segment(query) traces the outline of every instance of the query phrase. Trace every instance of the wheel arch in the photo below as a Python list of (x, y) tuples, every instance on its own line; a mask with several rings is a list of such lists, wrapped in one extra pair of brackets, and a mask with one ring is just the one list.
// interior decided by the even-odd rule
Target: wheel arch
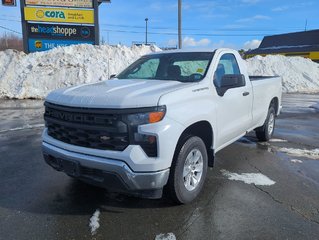
[(279, 101), (278, 97), (273, 97), (269, 105), (269, 107), (272, 106), (274, 106), (276, 115), (280, 114), (279, 113)]
[(177, 146), (175, 150), (175, 155), (178, 150), (183, 142), (188, 138), (191, 136), (197, 136), (201, 138), (205, 144), (207, 150), (208, 160), (208, 165), (212, 167), (213, 166), (214, 158), (214, 151), (212, 148), (214, 141), (214, 133), (213, 129), (211, 125), (208, 121), (204, 120), (193, 123), (186, 128), (179, 137)]

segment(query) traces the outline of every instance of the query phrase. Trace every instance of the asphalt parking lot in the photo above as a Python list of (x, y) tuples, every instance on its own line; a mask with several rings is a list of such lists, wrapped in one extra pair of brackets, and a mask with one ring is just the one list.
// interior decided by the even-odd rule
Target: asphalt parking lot
[[(172, 233), (178, 239), (319, 239), (319, 113), (308, 107), (319, 101), (319, 95), (284, 94), (283, 111), (277, 121), (274, 139), (269, 143), (258, 143), (254, 135), (250, 134), (218, 153), (215, 162), (215, 167), (209, 170), (208, 177), (201, 195), (195, 202), (187, 205), (174, 205), (169, 199), (149, 200), (108, 193), (104, 190), (84, 184), (50, 168), (42, 159), (41, 150), (41, 134), (43, 127), (43, 102), (34, 100), (15, 101), (11, 100), (0, 100), (0, 239), (150, 239), (155, 239), (160, 234)], [(259, 173), (273, 181), (274, 185), (266, 186), (246, 183), (242, 181), (230, 180), (225, 171), (236, 174), (249, 173)], [(99, 209), (99, 227), (94, 234), (91, 233), (90, 218)]]

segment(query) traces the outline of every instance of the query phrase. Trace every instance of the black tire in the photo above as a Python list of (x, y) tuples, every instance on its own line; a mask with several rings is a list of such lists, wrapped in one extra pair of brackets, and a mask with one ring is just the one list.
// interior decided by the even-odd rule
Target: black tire
[(274, 132), (275, 126), (275, 122), (276, 114), (275, 109), (273, 105), (272, 104), (269, 108), (268, 112), (267, 117), (263, 126), (260, 127), (255, 130), (256, 136), (257, 137), (259, 141), (264, 141), (262, 142), (268, 141), (270, 140)]
[[(167, 186), (170, 197), (176, 202), (180, 204), (188, 203), (194, 200), (198, 196), (202, 189), (204, 184), (207, 172), (208, 160), (206, 148), (205, 144), (202, 139), (196, 136), (188, 136), (182, 140), (178, 146), (172, 163), (169, 181)], [(189, 172), (186, 177), (183, 176), (188, 170)], [(198, 177), (198, 183), (194, 182)], [(192, 161), (195, 164), (190, 164)], [(200, 172), (202, 166), (202, 170), (200, 174)], [(198, 162), (196, 159), (198, 158)], [(195, 162), (196, 160), (197, 164)]]

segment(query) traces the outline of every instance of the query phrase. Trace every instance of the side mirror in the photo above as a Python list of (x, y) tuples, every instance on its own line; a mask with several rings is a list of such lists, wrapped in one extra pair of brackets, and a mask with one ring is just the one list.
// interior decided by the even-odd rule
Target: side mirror
[(245, 80), (245, 78), (243, 74), (224, 74), (222, 78), (220, 83), (219, 85), (221, 86), (216, 86), (217, 92), (219, 96), (223, 96), (227, 90), (233, 88), (242, 87), (246, 85)]
[(112, 74), (112, 76), (111, 74), (109, 79), (112, 79), (116, 77), (116, 74)]

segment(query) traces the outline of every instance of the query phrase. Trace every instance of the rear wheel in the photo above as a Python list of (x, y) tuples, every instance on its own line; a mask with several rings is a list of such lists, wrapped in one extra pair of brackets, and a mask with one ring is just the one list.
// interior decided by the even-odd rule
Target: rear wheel
[(169, 191), (170, 196), (178, 203), (186, 203), (190, 202), (196, 198), (199, 194), (203, 186), (206, 176), (208, 163), (207, 162), (207, 153), (205, 144), (202, 139), (196, 136), (189, 136), (180, 144), (178, 149), (173, 160), (169, 181), (167, 186)]
[(275, 126), (275, 118), (276, 116), (275, 109), (273, 105), (272, 104), (269, 108), (267, 117), (265, 122), (263, 126), (260, 127), (255, 130), (256, 135), (259, 141), (268, 141), (270, 140), (273, 134)]

